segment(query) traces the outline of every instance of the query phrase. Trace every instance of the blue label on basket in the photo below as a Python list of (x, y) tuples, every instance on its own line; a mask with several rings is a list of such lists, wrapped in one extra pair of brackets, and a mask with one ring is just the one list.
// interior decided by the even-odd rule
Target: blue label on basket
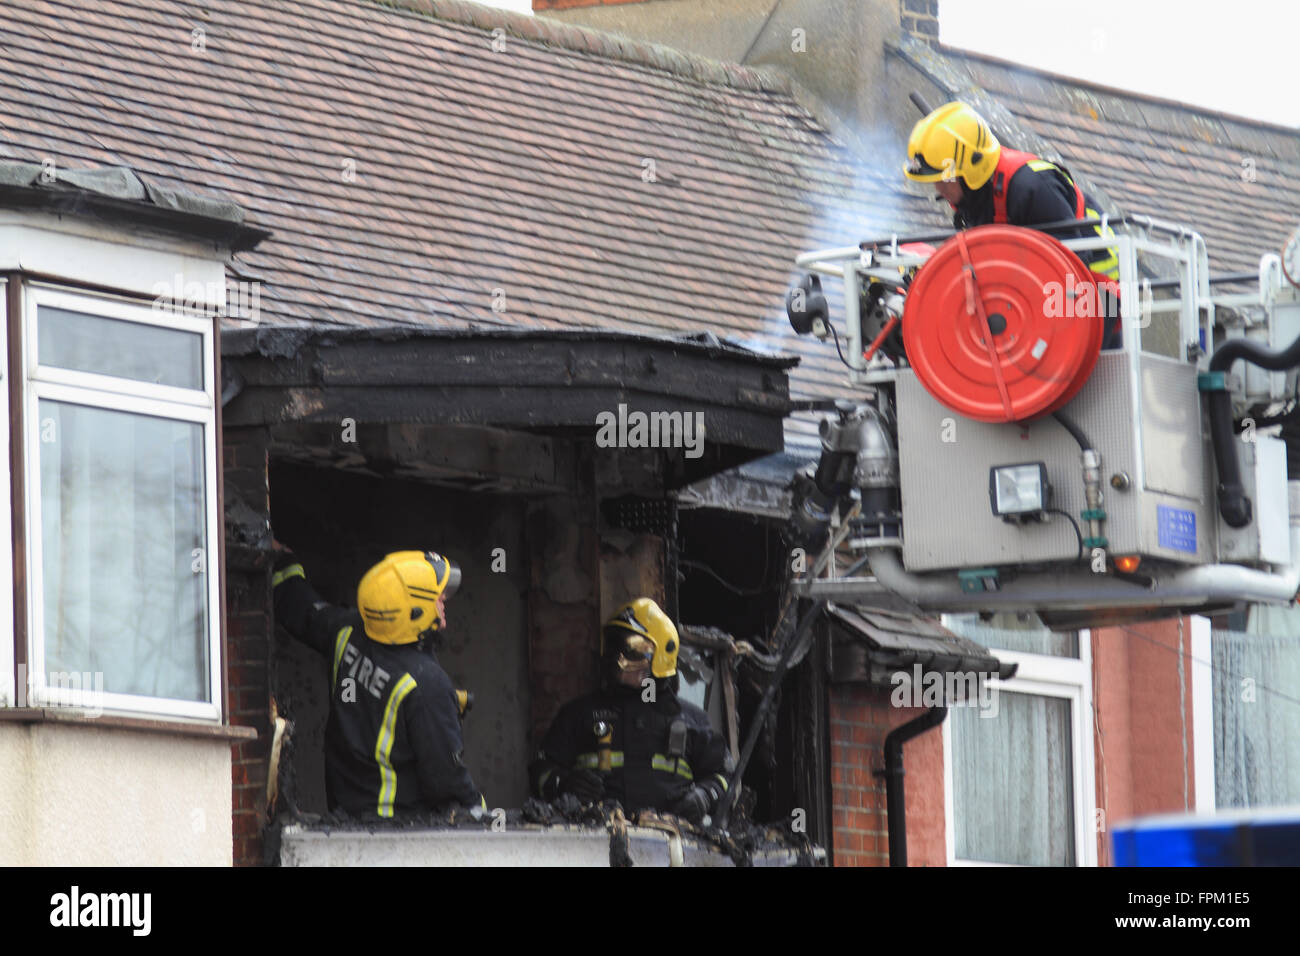
[(1195, 554), (1197, 550), (1196, 515), (1194, 511), (1158, 505), (1157, 511), (1158, 525), (1158, 542), (1161, 547)]

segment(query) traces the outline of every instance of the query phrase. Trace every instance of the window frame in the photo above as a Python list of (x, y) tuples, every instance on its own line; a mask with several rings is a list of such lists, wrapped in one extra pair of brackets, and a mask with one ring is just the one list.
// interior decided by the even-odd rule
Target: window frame
[[(220, 723), (223, 719), (221, 607), (219, 553), (223, 529), (218, 512), (218, 450), (215, 365), (216, 332), (213, 317), (45, 284), (28, 283), (23, 290), (23, 416), (26, 445), (24, 452), (26, 540), (28, 659), (28, 706), (84, 706), (84, 694), (47, 687), (45, 664), (44, 597), (41, 511), (39, 402), (45, 400), (196, 424), (202, 428), (205, 539), (204, 568), (207, 602), (207, 702), (105, 692), (95, 702), (106, 713)], [(204, 388), (192, 390), (87, 372), (38, 365), (38, 309), (48, 306), (95, 316), (193, 332), (202, 336)]]
[[(16, 668), (16, 644), (12, 557), (14, 543), (12, 521), (12, 492), (10, 466), (7, 461), (4, 468), (0, 468), (0, 500), (4, 501), (0, 513), (0, 540), (11, 558), (0, 562), (0, 614), (4, 617), (0, 627), (0, 657), (0, 707), (11, 707), (17, 705)], [(0, 346), (0, 446), (7, 451), (11, 448), (10, 414), (9, 343), (9, 329), (8, 305), (9, 279), (0, 278)]]
[[(1091, 649), (1090, 630), (1078, 631), (1078, 658), (1069, 658), (990, 648), (1000, 661), (1019, 665), (1015, 676), (1008, 680), (988, 679), (988, 686), (997, 688), (999, 693), (1016, 693), (1069, 700), (1071, 720), (1071, 753), (1073, 765), (1073, 812), (1076, 866), (1096, 867), (1098, 854), (1098, 833), (1095, 826), (1096, 810)], [(944, 764), (945, 849), (947, 866), (1019, 866), (1013, 864), (956, 857), (956, 842), (953, 766), (952, 722), (946, 719), (941, 726)]]
[(1199, 813), (1214, 813), (1217, 809), (1217, 772), (1214, 744), (1212, 621), (1207, 616), (1193, 615), (1190, 619), (1191, 652), (1190, 659), (1193, 720), (1192, 725), (1193, 749), (1193, 784), (1195, 796), (1195, 810)]

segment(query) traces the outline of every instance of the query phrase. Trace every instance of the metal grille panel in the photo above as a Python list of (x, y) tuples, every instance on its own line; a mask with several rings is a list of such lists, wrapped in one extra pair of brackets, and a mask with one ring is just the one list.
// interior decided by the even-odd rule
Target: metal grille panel
[[(1084, 506), (1080, 449), (1062, 426), (1050, 417), (1023, 426), (981, 423), (965, 419), (933, 400), (910, 371), (903, 371), (897, 383), (903, 511), (904, 563), (910, 571), (1069, 560), (1078, 553), (1078, 542), (1066, 518), (1054, 514), (1047, 523), (1010, 524), (993, 515), (988, 496), (989, 471), (993, 466), (1043, 461), (1052, 489), (1050, 504), (1077, 519)], [(1088, 382), (1066, 409), (1101, 452), (1104, 480), (1121, 471), (1129, 476), (1132, 489), (1123, 493), (1105, 485), (1106, 532), (1112, 554), (1153, 554), (1195, 564), (1207, 559), (1204, 495), (1205, 463), (1203, 455), (1189, 455), (1187, 448), (1201, 448), (1199, 407), (1194, 368), (1157, 357), (1144, 357), (1144, 381), (1148, 394), (1172, 396), (1180, 406), (1176, 413), (1146, 423), (1150, 451), (1141, 460), (1158, 474), (1162, 493), (1142, 492), (1138, 452), (1138, 420), (1134, 414), (1128, 357), (1122, 352), (1104, 352)], [(1161, 504), (1196, 514), (1196, 553), (1160, 547), (1156, 511)], [(1190, 490), (1186, 497), (1168, 492)]]

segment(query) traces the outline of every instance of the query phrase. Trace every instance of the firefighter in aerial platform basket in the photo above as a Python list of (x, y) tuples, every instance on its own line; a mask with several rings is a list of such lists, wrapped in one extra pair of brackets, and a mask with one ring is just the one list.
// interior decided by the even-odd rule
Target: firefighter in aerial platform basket
[[(1031, 228), (1072, 219), (1100, 219), (1100, 212), (1064, 168), (1039, 157), (1000, 145), (986, 121), (967, 104), (954, 101), (933, 110), (916, 124), (909, 139), (904, 174), (909, 180), (933, 183), (939, 196), (953, 206), (953, 226), (959, 230), (990, 224), (1007, 224)], [(1115, 248), (1077, 252), (1088, 268), (1102, 278), (1102, 309), (1107, 317), (1104, 349), (1119, 346), (1118, 308), (1119, 268)], [(1052, 230), (1056, 238), (1079, 238), (1114, 235), (1110, 228), (1095, 224), (1067, 232)]]
[(726, 790), (731, 761), (724, 741), (713, 729), (704, 710), (677, 698), (679, 637), (674, 624), (652, 599), (642, 597), (622, 607), (605, 625), (602, 632), (602, 685), (600, 691), (571, 701), (562, 707), (545, 737), (538, 757), (529, 767), (533, 792), (548, 801), (569, 793), (585, 804), (616, 800), (629, 812), (647, 809), (670, 812), (698, 825), (714, 810)]
[(486, 806), (463, 761), (463, 741), (460, 720), (468, 695), (455, 689), (434, 655), (434, 646), (447, 627), (445, 604), (460, 584), (460, 570), (452, 560), (431, 551), (391, 552), (364, 575), (357, 590), (357, 610), (334, 607), (321, 600), (307, 581), (300, 561), (277, 540), (273, 580), (276, 619), (289, 633), (325, 656), (330, 665), (331, 698), (326, 734), (327, 805), (364, 819), (389, 818), (402, 813), (442, 811), (460, 805), (482, 810)]

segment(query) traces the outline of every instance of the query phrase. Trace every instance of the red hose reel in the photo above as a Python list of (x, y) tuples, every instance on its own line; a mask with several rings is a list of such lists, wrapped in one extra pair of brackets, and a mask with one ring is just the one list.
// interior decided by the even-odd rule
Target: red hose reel
[(940, 403), (966, 417), (985, 422), (1021, 422), (1047, 415), (1068, 403), (1084, 385), (1098, 361), (1104, 330), (1097, 275), (1060, 242), (1045, 233), (1009, 225), (986, 225), (955, 235), (922, 266), (910, 286), (904, 306), (903, 333), (906, 355), (924, 388)]

